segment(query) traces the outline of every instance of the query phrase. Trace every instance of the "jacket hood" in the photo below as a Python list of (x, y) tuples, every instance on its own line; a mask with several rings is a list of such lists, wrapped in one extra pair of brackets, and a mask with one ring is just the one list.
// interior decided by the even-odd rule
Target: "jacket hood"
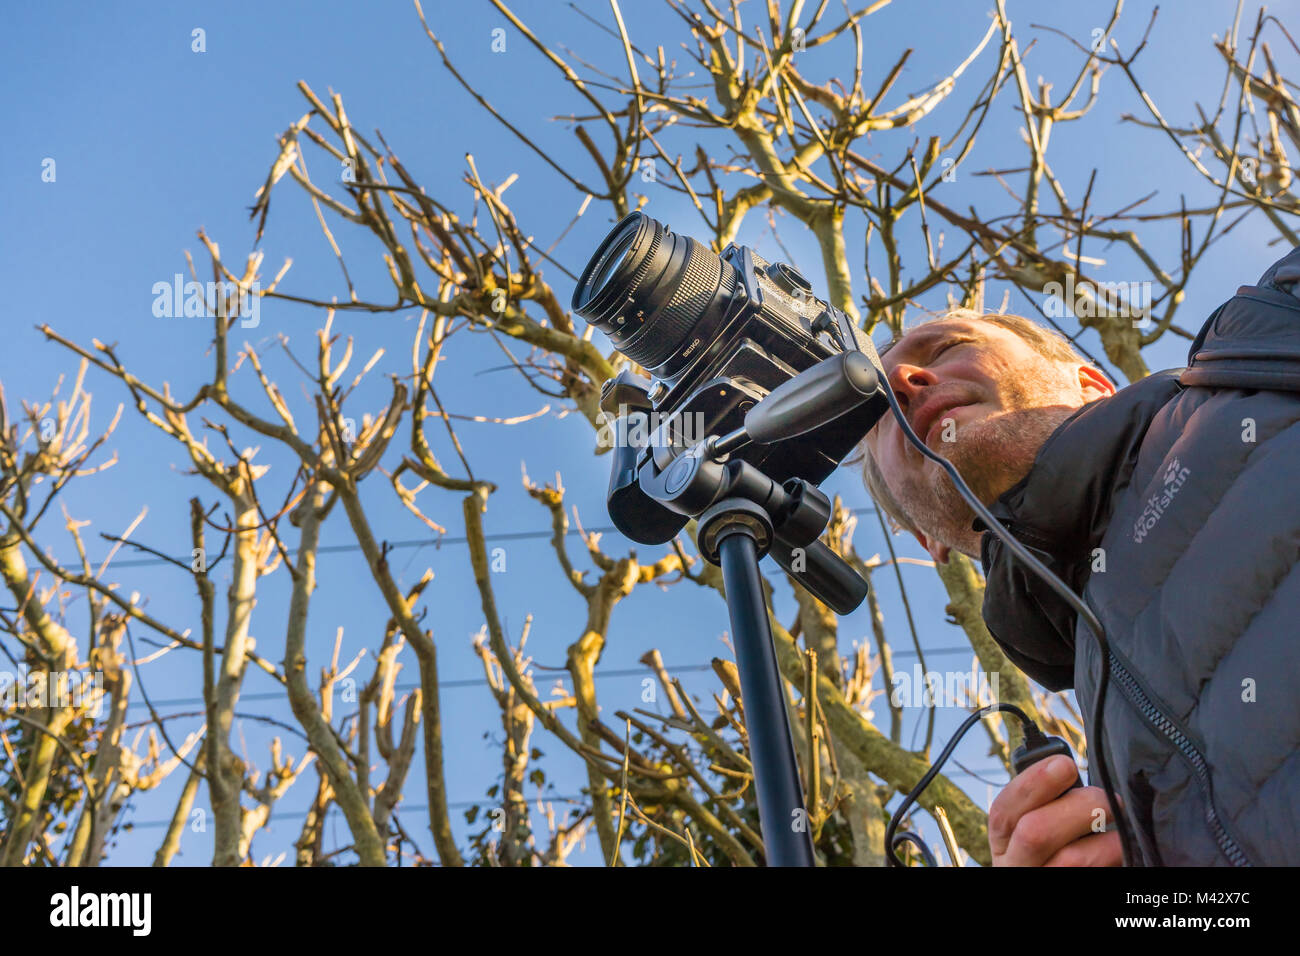
[(1300, 246), (1267, 270), (1255, 286), (1244, 286), (1209, 317), (1189, 349), (1188, 366), (1180, 380), (1187, 386), (1218, 386), (1300, 390)]
[[(1084, 405), (1057, 427), (1040, 449), (1028, 474), (994, 503), (990, 512), (1077, 594), (1081, 593), (1091, 572), (1093, 552), (1107, 530), (1115, 494), (1128, 485), (1136, 456), (1154, 414), (1183, 387), (1179, 382), (1181, 368), (1155, 373), (1106, 397)], [(983, 616), (992, 636), (1016, 665), (1049, 690), (1063, 690), (1073, 685), (1075, 612), (1048, 585), (1018, 560), (978, 517), (971, 527), (981, 533), (981, 562), (986, 580)]]

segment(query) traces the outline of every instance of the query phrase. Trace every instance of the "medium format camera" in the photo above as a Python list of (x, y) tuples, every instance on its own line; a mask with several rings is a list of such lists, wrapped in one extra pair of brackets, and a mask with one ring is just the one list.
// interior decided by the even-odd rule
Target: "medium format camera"
[[(608, 502), (613, 524), (630, 539), (647, 545), (668, 542), (689, 519), (645, 494), (637, 479), (648, 469), (658, 473), (671, 466), (673, 459), (708, 436), (722, 436), (742, 427), (747, 412), (780, 385), (829, 358), (850, 351), (863, 351), (874, 367), (881, 364), (869, 339), (859, 335), (852, 318), (812, 294), (810, 282), (786, 262), (769, 263), (749, 248), (731, 243), (721, 255), (638, 211), (623, 218), (603, 240), (581, 274), (572, 299), (572, 309), (608, 336), (616, 349), (654, 377), (649, 379), (626, 368), (602, 387), (601, 409), (618, 426)], [(795, 436), (769, 444), (749, 443), (731, 456), (749, 463), (778, 484), (797, 478), (816, 486), (830, 474), (888, 408), (884, 394)]]

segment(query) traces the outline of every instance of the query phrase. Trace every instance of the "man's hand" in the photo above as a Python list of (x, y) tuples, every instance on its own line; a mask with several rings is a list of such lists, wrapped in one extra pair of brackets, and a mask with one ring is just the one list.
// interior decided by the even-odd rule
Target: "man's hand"
[(1074, 781), (1077, 769), (1072, 759), (1061, 754), (1036, 762), (1014, 778), (1002, 791), (991, 806), (988, 821), (989, 842), (994, 866), (1122, 866), (1122, 848), (1118, 831), (1097, 832), (1096, 827), (1113, 821), (1105, 791), (1098, 787), (1085, 787), (1064, 792)]

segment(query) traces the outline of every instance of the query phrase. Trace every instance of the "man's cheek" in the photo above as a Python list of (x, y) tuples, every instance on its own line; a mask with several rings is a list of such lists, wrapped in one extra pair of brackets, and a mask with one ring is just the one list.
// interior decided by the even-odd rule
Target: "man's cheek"
[(881, 463), (881, 470), (887, 484), (891, 489), (907, 487), (912, 476), (911, 471), (905, 458), (897, 454), (891, 450)]

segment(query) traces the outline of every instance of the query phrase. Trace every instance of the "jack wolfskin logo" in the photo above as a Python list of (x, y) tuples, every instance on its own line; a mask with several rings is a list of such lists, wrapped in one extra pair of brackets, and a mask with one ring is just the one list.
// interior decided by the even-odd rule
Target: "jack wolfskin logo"
[(1163, 476), (1164, 489), (1150, 497), (1134, 525), (1134, 542), (1140, 544), (1151, 529), (1165, 512), (1175, 496), (1181, 488), (1190, 474), (1190, 469), (1181, 466), (1178, 458), (1173, 458), (1167, 467)]

